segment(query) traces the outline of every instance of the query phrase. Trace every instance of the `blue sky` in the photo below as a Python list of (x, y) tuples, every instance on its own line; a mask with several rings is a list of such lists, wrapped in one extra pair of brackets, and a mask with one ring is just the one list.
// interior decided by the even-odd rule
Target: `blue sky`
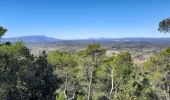
[(0, 0), (0, 7), (1, 11), (0, 16), (0, 25), (8, 29), (8, 31), (4, 37), (13, 37), (35, 35), (43, 35), (60, 39), (78, 39), (104, 37), (112, 38), (131, 37), (170, 37), (170, 34), (159, 33), (157, 30), (159, 21), (165, 18), (170, 17), (170, 0)]

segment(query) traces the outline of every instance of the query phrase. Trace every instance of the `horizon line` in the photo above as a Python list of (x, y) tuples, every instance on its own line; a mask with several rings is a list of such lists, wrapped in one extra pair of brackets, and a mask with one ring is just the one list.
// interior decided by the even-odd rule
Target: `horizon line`
[(28, 36), (23, 36), (9, 37), (3, 37), (0, 39), (4, 39), (17, 38), (30, 37), (37, 37), (35, 36), (39, 37), (37, 36), (41, 37), (52, 38), (58, 40), (84, 40), (93, 39), (97, 40), (104, 39), (120, 39), (133, 38), (147, 38), (145, 39), (149, 38), (153, 38), (157, 39), (162, 38), (170, 38), (170, 35), (169, 37), (165, 36), (167, 37), (96, 37), (82, 38), (69, 39), (65, 38), (65, 39), (53, 37), (52, 36), (40, 35), (26, 35)]

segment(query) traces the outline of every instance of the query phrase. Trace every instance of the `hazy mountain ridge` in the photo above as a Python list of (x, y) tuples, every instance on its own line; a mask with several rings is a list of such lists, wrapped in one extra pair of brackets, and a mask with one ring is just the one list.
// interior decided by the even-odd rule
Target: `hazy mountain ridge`
[(36, 35), (34, 36), (26, 36), (18, 37), (4, 38), (1, 39), (1, 42), (15, 42), (19, 41), (28, 42), (54, 42), (58, 40), (56, 39), (51, 37), (47, 37), (42, 35)]
[(139, 42), (144, 41), (158, 43), (166, 42), (170, 43), (170, 38), (148, 38), (138, 37), (118, 38), (110, 38), (100, 37), (96, 38), (82, 39), (81, 39), (65, 40), (53, 38), (54, 37), (49, 37), (41, 35), (36, 35), (32, 36), (28, 36), (16, 37), (6, 38), (2, 38), (0, 41), (3, 42), (15, 42), (19, 41), (28, 42), (62, 42), (60, 41), (69, 42), (74, 42), (72, 41), (77, 42), (116, 42), (114, 41), (119, 42)]

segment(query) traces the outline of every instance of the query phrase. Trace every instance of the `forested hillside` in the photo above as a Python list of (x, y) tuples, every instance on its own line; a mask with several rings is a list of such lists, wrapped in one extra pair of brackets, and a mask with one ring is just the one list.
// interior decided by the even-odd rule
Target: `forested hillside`
[[(169, 100), (170, 98), (170, 46), (164, 49), (158, 54), (150, 58), (141, 66), (134, 64), (130, 53), (125, 51), (117, 54), (113, 56), (106, 56), (106, 49), (102, 48), (99, 44), (89, 44), (86, 49), (80, 50), (76, 52), (68, 51), (62, 51), (58, 50), (47, 53), (44, 51), (38, 56), (31, 54), (29, 49), (23, 45), (23, 43), (19, 42), (12, 44), (9, 42), (5, 42), (7, 43), (0, 44), (0, 100)], [(167, 19), (160, 22), (159, 31), (169, 32), (170, 19)], [(0, 26), (0, 37), (4, 35), (7, 30)]]

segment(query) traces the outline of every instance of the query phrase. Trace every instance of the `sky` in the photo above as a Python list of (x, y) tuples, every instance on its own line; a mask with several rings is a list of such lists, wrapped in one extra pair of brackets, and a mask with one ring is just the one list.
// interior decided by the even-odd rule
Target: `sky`
[(97, 38), (102, 37), (109, 38), (113, 38), (136, 37), (170, 37), (170, 34), (161, 33), (157, 31), (159, 22), (164, 19), (170, 17), (170, 0), (0, 0), (0, 25), (8, 29), (8, 31), (5, 35), (4, 38), (13, 37), (25, 36), (36, 35), (44, 35), (49, 37), (53, 37), (59, 39), (76, 39)]

